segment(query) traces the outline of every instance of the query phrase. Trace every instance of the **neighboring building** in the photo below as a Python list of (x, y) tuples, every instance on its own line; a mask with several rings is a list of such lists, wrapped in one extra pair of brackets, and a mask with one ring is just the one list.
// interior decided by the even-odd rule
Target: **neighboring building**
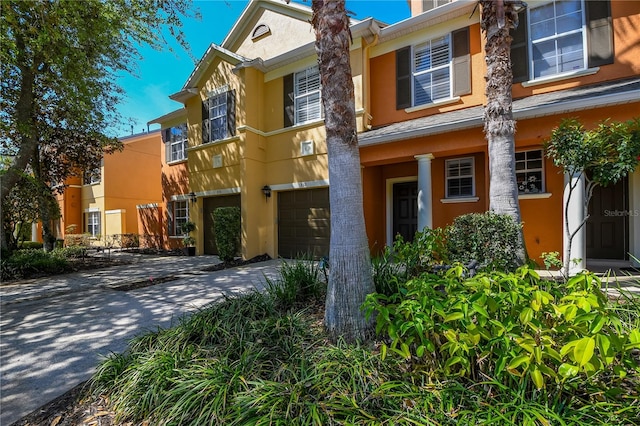
[[(242, 215), (242, 254), (246, 259), (261, 254), (290, 257), (309, 250), (317, 256), (328, 254), (329, 218), (327, 155), (310, 7), (273, 0), (251, 1), (221, 45), (212, 44), (179, 92), (170, 96), (185, 108), (152, 121), (160, 124), (171, 154), (163, 168), (163, 190), (164, 226), (170, 233), (188, 217), (197, 224), (197, 253), (216, 253), (211, 216), (216, 206), (241, 206)], [(488, 154), (482, 126), (485, 83), (484, 42), (475, 1), (409, 1), (414, 17), (389, 26), (371, 19), (352, 22), (351, 60), (361, 155), (366, 224), (370, 245), (374, 252), (391, 243), (398, 232), (409, 240), (418, 228), (446, 226), (458, 215), (488, 210)], [(541, 144), (563, 117), (577, 117), (589, 128), (605, 118), (619, 121), (638, 116), (640, 101), (640, 1), (570, 1), (529, 1), (528, 8), (520, 13), (520, 25), (514, 35), (512, 55), (514, 66), (514, 115), (517, 120), (516, 148), (517, 174), (521, 189), (520, 201), (527, 249), (536, 262), (542, 252), (563, 251), (563, 176), (543, 154)], [(614, 187), (596, 190), (584, 237), (586, 252), (577, 244), (576, 257), (627, 260), (629, 252), (640, 258), (640, 199), (640, 170)], [(185, 163), (183, 139), (185, 124), (188, 137)]]
[[(366, 220), (371, 246), (388, 244), (397, 232), (408, 238), (422, 225), (440, 227), (449, 224), (459, 214), (487, 211), (489, 204), (487, 144), (482, 129), (482, 120), (485, 84), (484, 40), (474, 2), (451, 2), (410, 2), (416, 8), (434, 3), (432, 10), (381, 30), (377, 45), (370, 50), (370, 69), (372, 93), (372, 131), (360, 135)], [(576, 117), (589, 128), (606, 119), (621, 121), (639, 116), (640, 106), (640, 1), (528, 1), (528, 8), (520, 13), (520, 22), (512, 44), (514, 117), (517, 121), (516, 146), (516, 165), (525, 238), (530, 257), (539, 263), (541, 252), (563, 251), (563, 199), (564, 177), (544, 155), (541, 145), (563, 118)], [(591, 204), (591, 214), (582, 236), (586, 249), (577, 240), (572, 258), (628, 260), (628, 252), (640, 258), (640, 169), (615, 186), (595, 190)], [(577, 208), (569, 218), (574, 222), (580, 213)]]
[(140, 245), (159, 246), (161, 242), (158, 232), (161, 228), (161, 217), (154, 215), (161, 203), (160, 157), (161, 147), (160, 130), (126, 137), (121, 139), (124, 146), (122, 151), (104, 156), (101, 167), (84, 173), (80, 191), (76, 190), (77, 184), (66, 189), (64, 195), (65, 203), (69, 197), (70, 190), (74, 190), (74, 194), (79, 193), (79, 200), (72, 200), (71, 208), (63, 213), (63, 223), (58, 232), (63, 232), (65, 228), (72, 224), (78, 225), (75, 234), (86, 233), (91, 235), (96, 245), (102, 245), (115, 239), (116, 245), (121, 243), (119, 236), (123, 234), (140, 234)]

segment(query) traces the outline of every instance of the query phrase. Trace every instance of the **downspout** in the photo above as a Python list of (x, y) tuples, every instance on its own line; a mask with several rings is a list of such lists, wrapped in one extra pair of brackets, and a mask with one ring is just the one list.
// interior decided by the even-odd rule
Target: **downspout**
[(363, 104), (364, 109), (363, 120), (363, 131), (371, 130), (371, 123), (372, 117), (370, 113), (371, 109), (371, 100), (370, 63), (369, 52), (371, 47), (377, 45), (379, 38), (379, 27), (374, 23), (372, 26), (372, 32), (374, 37), (371, 43), (367, 43), (366, 47), (363, 48), (363, 79), (364, 83), (363, 92)]

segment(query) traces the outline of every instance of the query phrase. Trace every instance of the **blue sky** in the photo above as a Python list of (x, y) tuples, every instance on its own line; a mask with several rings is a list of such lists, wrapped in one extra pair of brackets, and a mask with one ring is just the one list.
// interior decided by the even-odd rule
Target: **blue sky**
[[(141, 49), (143, 60), (138, 64), (137, 77), (125, 75), (119, 81), (126, 94), (125, 98), (118, 108), (121, 115), (128, 120), (124, 126), (113, 130), (116, 136), (126, 136), (131, 134), (133, 125), (133, 133), (139, 133), (147, 130), (147, 122), (182, 107), (180, 103), (171, 100), (168, 96), (179, 91), (195, 67), (194, 62), (182, 48), (174, 45), (174, 53), (167, 48), (160, 51), (145, 48)], [(183, 30), (190, 45), (192, 54), (196, 59), (200, 59), (211, 43), (221, 43), (247, 4), (248, 0), (194, 0), (194, 6), (200, 9), (202, 20), (185, 20)], [(347, 0), (347, 9), (355, 13), (355, 18), (360, 19), (373, 17), (386, 23), (394, 23), (409, 17), (410, 11), (406, 0)], [(311, 7), (311, 1), (294, 0)], [(150, 130), (160, 128), (156, 125), (151, 125)]]

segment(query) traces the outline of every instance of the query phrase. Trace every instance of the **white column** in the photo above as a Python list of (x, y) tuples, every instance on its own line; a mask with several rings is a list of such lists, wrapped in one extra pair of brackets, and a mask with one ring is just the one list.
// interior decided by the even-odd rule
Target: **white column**
[[(586, 215), (585, 208), (585, 181), (584, 174), (577, 173), (572, 176), (565, 174), (564, 179), (565, 183), (563, 201), (563, 257), (569, 243), (567, 231), (571, 234), (581, 225)], [(578, 231), (573, 238), (571, 246), (569, 275), (572, 276), (585, 269), (586, 269), (586, 223)], [(571, 198), (567, 206), (570, 184), (573, 189), (571, 191)], [(572, 261), (577, 258), (577, 262)]]
[(432, 228), (432, 191), (431, 168), (431, 160), (435, 158), (431, 153), (414, 156), (418, 161), (418, 231), (421, 231), (425, 228)]
[(637, 167), (634, 173), (629, 175), (629, 193), (630, 197), (629, 201), (630, 215), (629, 213), (630, 241), (629, 248), (631, 253), (630, 260), (632, 264), (637, 267), (640, 266), (640, 167)]
[(31, 241), (38, 241), (38, 229), (37, 224), (36, 222), (32, 222), (31, 227)]

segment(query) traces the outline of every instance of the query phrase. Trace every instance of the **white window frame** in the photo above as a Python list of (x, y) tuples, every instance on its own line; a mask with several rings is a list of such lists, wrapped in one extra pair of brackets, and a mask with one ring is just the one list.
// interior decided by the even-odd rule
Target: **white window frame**
[[(468, 198), (475, 197), (475, 157), (461, 157), (445, 160), (445, 198), (449, 199)], [(471, 194), (450, 195), (450, 181), (457, 180), (459, 181), (466, 178), (471, 178)], [(471, 170), (470, 174), (454, 176), (450, 176), (450, 164), (454, 163), (458, 163), (458, 172), (461, 168), (461, 163), (463, 162), (470, 161)]]
[[(528, 46), (530, 62), (530, 73), (529, 77), (531, 80), (544, 79), (561, 75), (573, 73), (588, 69), (588, 53), (586, 23), (586, 13), (584, 0), (577, 0), (580, 5), (581, 23), (581, 27), (560, 33), (558, 33), (556, 24), (559, 16), (556, 13), (556, 4), (564, 0), (551, 0), (545, 3), (532, 5), (528, 10), (529, 39)], [(558, 45), (558, 41), (564, 38), (576, 34), (581, 34), (582, 48), (582, 67), (568, 70), (559, 70), (558, 61), (560, 51), (561, 54), (562, 47)], [(556, 68), (554, 72), (536, 75), (536, 64), (534, 56), (534, 46), (542, 43), (555, 41), (555, 50)], [(556, 30), (555, 34), (535, 39), (533, 33), (532, 28), (534, 24), (532, 21), (532, 12), (541, 7), (546, 7), (553, 4), (553, 17), (546, 20), (553, 20), (554, 26)]]
[[(224, 91), (209, 98), (208, 107), (209, 105), (209, 143), (224, 139), (227, 137), (227, 122), (228, 118), (227, 111), (227, 92)], [(213, 124), (217, 121), (221, 121), (221, 124), (217, 126)]]
[[(187, 155), (186, 151), (188, 144), (188, 140), (187, 127), (186, 122), (177, 126), (171, 127), (169, 130), (169, 143), (167, 147), (170, 151), (170, 162), (175, 162), (182, 161), (187, 159)], [(174, 151), (174, 147), (178, 148)], [(174, 157), (175, 152), (176, 154)]]
[(86, 220), (85, 228), (86, 232), (92, 236), (93, 238), (97, 238), (101, 233), (101, 213), (102, 212), (98, 211), (85, 212), (85, 222)]
[[(323, 114), (320, 76), (318, 66), (314, 66), (295, 73), (293, 78), (294, 86), (294, 116), (295, 124), (301, 124), (322, 119)], [(317, 77), (317, 86), (305, 87), (300, 83), (303, 78), (306, 82)], [(308, 113), (317, 107), (317, 113), (313, 114)], [(301, 117), (302, 112), (306, 112), (306, 118)], [(318, 100), (314, 100), (315, 96)], [(308, 86), (308, 83), (304, 85)]]
[[(411, 78), (411, 86), (412, 106), (426, 105), (444, 99), (450, 99), (452, 96), (452, 77), (453, 73), (452, 66), (452, 50), (451, 35), (447, 34), (443, 36), (428, 40), (412, 47), (411, 58), (412, 75)], [(418, 101), (416, 94), (418, 86), (417, 80), (421, 77), (433, 74), (445, 70), (448, 72), (448, 91), (445, 96), (433, 97), (433, 78), (429, 86), (430, 92), (429, 101)], [(447, 47), (447, 62), (433, 66), (433, 53), (432, 49), (433, 45), (443, 39)], [(418, 70), (418, 54), (426, 49), (429, 49), (429, 62), (432, 64), (427, 68)]]
[[(184, 223), (190, 220), (189, 213), (189, 200), (185, 199), (183, 200), (175, 200), (171, 202), (172, 219), (172, 231), (171, 236), (182, 236), (184, 235), (181, 229)], [(182, 213), (180, 216), (178, 212)]]
[[(543, 150), (541, 148), (515, 152), (516, 160), (516, 176), (518, 183), (518, 191), (519, 195), (545, 193), (546, 189), (545, 172), (545, 159)], [(528, 153), (539, 152), (540, 154), (540, 158), (528, 159)], [(542, 166), (538, 167), (529, 167), (529, 162), (540, 161)], [(535, 177), (538, 173), (540, 176), (540, 188), (532, 184), (539, 181)], [(523, 165), (525, 167), (518, 169), (519, 165)], [(525, 157), (521, 159), (517, 157)]]

